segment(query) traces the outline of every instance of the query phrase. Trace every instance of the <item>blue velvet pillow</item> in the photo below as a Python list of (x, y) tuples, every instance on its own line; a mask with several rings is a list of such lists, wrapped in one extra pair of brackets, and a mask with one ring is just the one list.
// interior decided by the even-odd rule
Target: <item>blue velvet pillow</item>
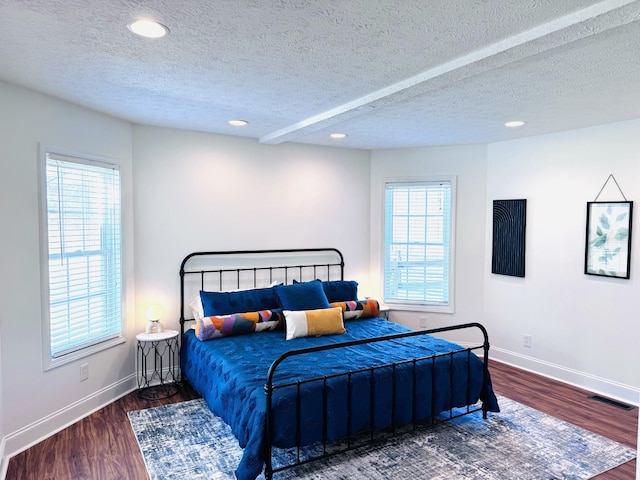
[(201, 291), (200, 295), (205, 317), (227, 315), (235, 313), (260, 311), (265, 310), (271, 310), (279, 308), (279, 301), (274, 291), (274, 287), (236, 291), (234, 292), (211, 292)]
[(332, 308), (323, 289), (321, 282), (315, 281), (308, 282), (297, 283), (290, 285), (275, 286), (275, 292), (280, 302), (281, 307), (285, 310), (292, 310), (296, 311)]
[(338, 280), (340, 281), (322, 281), (323, 288), (328, 300), (330, 303), (337, 302), (354, 301), (358, 300), (357, 293), (358, 283), (352, 280), (350, 281)]
[[(322, 286), (329, 303), (351, 301), (357, 301), (358, 299), (357, 293), (358, 283), (355, 281), (336, 280), (338, 281), (322, 281)], [(300, 283), (295, 280), (294, 279), (293, 284)], [(321, 280), (314, 280), (319, 282)]]

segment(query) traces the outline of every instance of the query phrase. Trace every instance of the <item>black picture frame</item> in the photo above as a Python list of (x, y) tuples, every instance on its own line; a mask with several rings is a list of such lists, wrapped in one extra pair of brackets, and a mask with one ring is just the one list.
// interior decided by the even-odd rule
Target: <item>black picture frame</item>
[(630, 278), (632, 221), (633, 211), (633, 201), (615, 202), (608, 202), (596, 201), (587, 203), (587, 212), (585, 250), (585, 261), (584, 274), (591, 275), (628, 279)]

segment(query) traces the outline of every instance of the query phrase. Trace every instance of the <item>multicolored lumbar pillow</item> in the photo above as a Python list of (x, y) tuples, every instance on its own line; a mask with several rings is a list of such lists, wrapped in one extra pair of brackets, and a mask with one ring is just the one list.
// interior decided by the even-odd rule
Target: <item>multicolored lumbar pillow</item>
[(343, 313), (343, 320), (371, 318), (378, 317), (380, 312), (379, 303), (376, 299), (367, 299), (365, 300), (338, 302), (331, 303), (332, 307), (340, 307)]
[(284, 315), (281, 309), (252, 312), (238, 313), (229, 315), (204, 317), (196, 320), (195, 331), (197, 338), (202, 341), (229, 336), (238, 335), (282, 328), (284, 321)]
[(284, 311), (286, 322), (286, 340), (302, 337), (341, 334), (346, 332), (343, 321), (342, 312), (340, 307), (333, 308), (299, 311)]

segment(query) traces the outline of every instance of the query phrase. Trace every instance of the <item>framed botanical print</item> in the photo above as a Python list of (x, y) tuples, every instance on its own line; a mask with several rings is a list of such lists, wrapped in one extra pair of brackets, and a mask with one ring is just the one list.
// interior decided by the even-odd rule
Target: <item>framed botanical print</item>
[(633, 201), (617, 202), (587, 202), (586, 244), (585, 249), (585, 274), (630, 279), (630, 262)]

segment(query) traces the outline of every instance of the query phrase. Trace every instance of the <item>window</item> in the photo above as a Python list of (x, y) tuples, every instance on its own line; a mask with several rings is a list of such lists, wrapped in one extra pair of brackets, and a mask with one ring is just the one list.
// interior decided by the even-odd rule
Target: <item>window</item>
[(42, 161), (42, 230), (43, 270), (43, 304), (47, 353), (44, 367), (50, 367), (122, 341), (121, 214), (120, 174), (119, 166), (45, 151)]
[(452, 274), (453, 254), (452, 250), (453, 240), (455, 186), (455, 176), (434, 181), (392, 182), (385, 184), (384, 229), (384, 303), (413, 307), (417, 309), (434, 309), (440, 311), (453, 311), (453, 281)]

